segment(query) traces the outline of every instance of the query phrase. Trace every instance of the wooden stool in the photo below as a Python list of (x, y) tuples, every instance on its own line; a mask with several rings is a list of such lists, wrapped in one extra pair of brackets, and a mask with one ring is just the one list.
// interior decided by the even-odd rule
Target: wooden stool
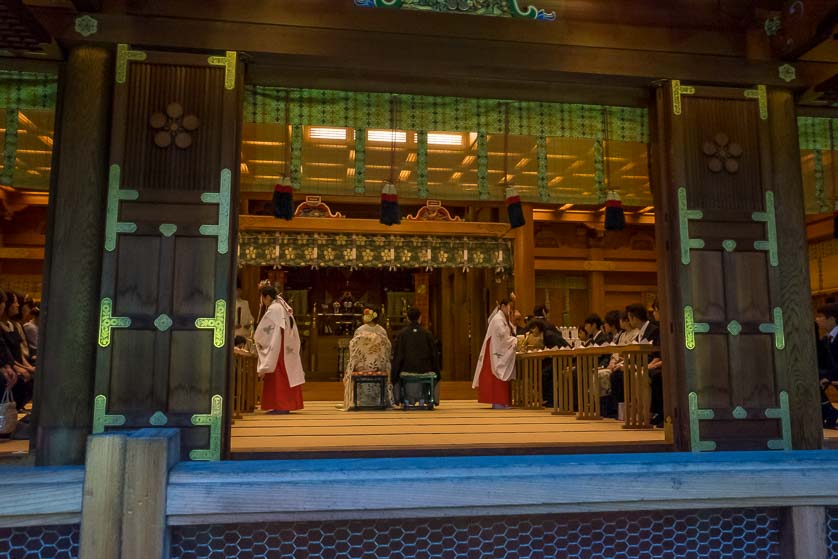
[[(386, 373), (374, 372), (351, 372), (354, 385), (353, 398), (353, 410), (363, 410), (386, 409), (386, 396), (388, 375)], [(378, 403), (372, 404), (368, 404), (359, 400), (359, 391), (361, 385), (377, 385), (379, 389), (379, 394)]]
[[(416, 409), (433, 410), (435, 405), (434, 398), (434, 394), (436, 375), (433, 373), (402, 373), (400, 376), (400, 388), (403, 405), (403, 410)], [(421, 395), (418, 399), (408, 398), (407, 385), (417, 385)]]

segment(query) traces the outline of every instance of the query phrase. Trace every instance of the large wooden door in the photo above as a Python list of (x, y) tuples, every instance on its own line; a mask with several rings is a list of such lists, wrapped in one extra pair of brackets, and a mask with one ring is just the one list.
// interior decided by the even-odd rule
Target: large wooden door
[(807, 298), (806, 249), (802, 194), (793, 99), (788, 91), (768, 91), (762, 86), (738, 89), (692, 86), (673, 81), (659, 91), (656, 111), (657, 127), (654, 145), (659, 171), (656, 198), (659, 238), (668, 240), (662, 246), (665, 264), (661, 280), (667, 291), (663, 306), (665, 332), (664, 361), (669, 390), (669, 410), (680, 430), (682, 445), (695, 451), (720, 450), (813, 448), (819, 445), (818, 407), (811, 312)]
[(237, 199), (240, 74), (234, 52), (218, 56), (141, 51), (117, 45), (107, 216), (101, 287), (100, 322), (95, 388), (94, 433), (115, 427), (138, 428), (152, 425), (181, 428), (182, 458), (197, 460), (220, 459), (223, 443), (226, 379), (231, 357), (232, 313), (227, 310), (234, 286), (236, 213), (230, 201)]

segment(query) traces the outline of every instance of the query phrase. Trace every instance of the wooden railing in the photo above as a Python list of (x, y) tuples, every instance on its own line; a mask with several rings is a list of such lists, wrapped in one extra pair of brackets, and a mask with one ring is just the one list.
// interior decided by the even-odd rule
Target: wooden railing
[[(146, 429), (135, 432), (114, 432), (89, 437), (85, 466), (50, 468), (3, 468), (0, 480), (0, 528), (80, 525), (79, 559), (163, 559), (169, 556), (170, 533), (179, 526), (309, 521), (313, 522), (361, 519), (365, 521), (429, 518), (458, 518), (650, 511), (780, 507), (786, 519), (780, 527), (782, 539), (791, 545), (781, 556), (796, 559), (827, 557), (826, 536), (827, 507), (838, 506), (838, 453), (832, 451), (730, 452), (700, 454), (671, 453), (573, 456), (544, 455), (418, 458), (290, 460), (199, 463), (177, 461), (181, 453), (178, 429)], [(420, 490), (429, 499), (394, 499), (393, 494), (413, 494)]]
[[(553, 395), (553, 415), (571, 415), (575, 413), (578, 419), (594, 420), (601, 419), (599, 372), (601, 358), (619, 352), (623, 358), (623, 368), (625, 411), (625, 429), (650, 429), (650, 385), (648, 365), (650, 354), (659, 351), (657, 347), (647, 344), (631, 344), (633, 345), (580, 348), (569, 350), (550, 350), (518, 353), (516, 357), (516, 375), (512, 382), (512, 402), (514, 407), (533, 409), (541, 408), (543, 400), (542, 383), (542, 368), (544, 359), (552, 359)], [(576, 406), (574, 406), (574, 386), (576, 398)]]
[(257, 372), (257, 355), (237, 351), (234, 355), (234, 365), (230, 379), (229, 395), (232, 401), (232, 419), (240, 419), (244, 413), (252, 413), (258, 405), (261, 392), (261, 383), (258, 379)]

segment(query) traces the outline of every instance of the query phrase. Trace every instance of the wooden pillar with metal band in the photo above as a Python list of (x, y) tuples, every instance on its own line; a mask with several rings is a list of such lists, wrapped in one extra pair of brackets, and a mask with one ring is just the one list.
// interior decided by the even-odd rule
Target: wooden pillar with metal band
[(513, 275), (515, 292), (517, 297), (516, 308), (525, 316), (529, 315), (536, 304), (535, 297), (535, 259), (534, 252), (535, 238), (532, 206), (528, 204), (523, 204), (522, 208), (526, 222), (524, 226), (514, 230), (513, 267)]
[(658, 252), (662, 270), (659, 278), (665, 415), (673, 419), (676, 447), (687, 450), (819, 449), (823, 438), (814, 348), (811, 337), (813, 319), (810, 307), (802, 180), (793, 92), (757, 84), (726, 88), (688, 84), (673, 80), (659, 88), (653, 113), (652, 152)]
[(109, 48), (89, 46), (78, 46), (70, 49), (61, 76), (61, 97), (56, 118), (55, 159), (50, 196), (44, 280), (44, 299), (36, 390), (35, 420), (37, 425), (36, 462), (40, 465), (80, 464), (84, 462), (86, 440), (93, 420), (93, 376), (99, 315), (99, 280), (101, 268), (101, 248), (105, 232), (105, 203), (108, 181), (107, 161), (113, 67), (113, 56)]

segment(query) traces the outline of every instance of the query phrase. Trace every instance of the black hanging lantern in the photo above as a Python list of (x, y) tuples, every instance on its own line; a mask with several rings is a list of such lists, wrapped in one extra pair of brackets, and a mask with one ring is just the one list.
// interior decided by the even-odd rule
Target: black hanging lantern
[(294, 214), (293, 201), (293, 190), (290, 179), (286, 174), (280, 180), (274, 187), (273, 200), (273, 208), (274, 216), (281, 219), (291, 220)]
[(610, 190), (608, 193), (605, 206), (605, 221), (604, 226), (606, 230), (620, 231), (624, 229), (625, 225), (625, 217), (620, 196), (615, 190)]
[(389, 180), (384, 182), (381, 194), (381, 199), (380, 222), (385, 225), (390, 226), (401, 223), (401, 213), (398, 201), (398, 197), (396, 185), (396, 178), (397, 172), (395, 163), (396, 155), (396, 128), (398, 105), (398, 100), (396, 95), (392, 95), (390, 99), (391, 140), (390, 161), (390, 175)]

